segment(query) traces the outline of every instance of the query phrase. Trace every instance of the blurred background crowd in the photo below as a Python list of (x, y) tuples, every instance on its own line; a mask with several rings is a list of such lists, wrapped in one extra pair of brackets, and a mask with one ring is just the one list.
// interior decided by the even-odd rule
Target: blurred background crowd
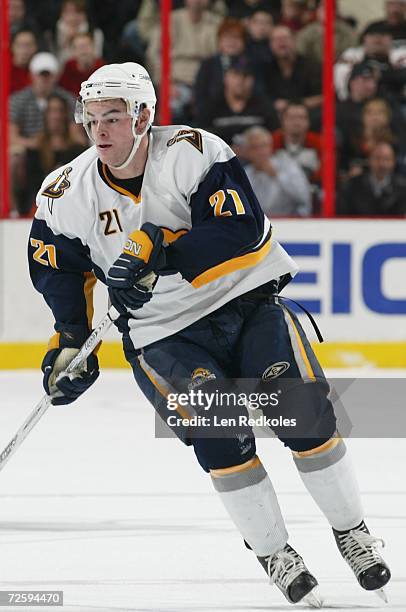
[[(201, 127), (218, 134), (232, 147), (244, 165), (264, 212), (270, 216), (319, 216), (323, 194), (321, 184), (323, 156), (322, 118), (323, 2), (315, 0), (174, 0), (171, 16), (171, 50), (172, 76), (170, 102), (173, 123)], [(104, 63), (136, 61), (148, 68), (160, 97), (160, 15), (159, 0), (9, 0), (11, 61), (10, 70), (10, 155), (12, 216), (21, 217), (32, 216), (34, 198), (46, 174), (69, 161), (90, 145), (83, 129), (74, 123), (73, 113), (81, 82)], [(360, 21), (351, 3), (338, 0), (335, 28), (336, 60), (334, 71), (336, 106), (337, 178), (337, 216), (406, 216), (406, 0), (381, 0), (368, 2), (364, 15), (371, 15), (371, 21)]]

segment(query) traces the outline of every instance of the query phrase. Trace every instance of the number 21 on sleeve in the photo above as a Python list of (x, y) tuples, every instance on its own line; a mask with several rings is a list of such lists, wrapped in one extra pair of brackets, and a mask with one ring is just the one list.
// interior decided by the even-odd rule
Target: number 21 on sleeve
[(57, 269), (58, 267), (56, 263), (56, 250), (54, 245), (45, 245), (43, 241), (37, 239), (31, 238), (30, 241), (31, 245), (36, 249), (32, 256), (34, 260), (42, 265), (51, 267)]
[[(223, 210), (224, 203), (226, 202), (227, 196), (224, 190), (219, 190), (213, 194), (209, 198), (209, 204), (213, 207), (214, 211), (214, 216), (218, 217), (221, 216), (231, 216), (234, 214), (228, 210)], [(237, 191), (233, 189), (227, 189), (226, 192), (231, 196), (235, 209), (237, 215), (245, 214), (245, 210), (243, 204)]]

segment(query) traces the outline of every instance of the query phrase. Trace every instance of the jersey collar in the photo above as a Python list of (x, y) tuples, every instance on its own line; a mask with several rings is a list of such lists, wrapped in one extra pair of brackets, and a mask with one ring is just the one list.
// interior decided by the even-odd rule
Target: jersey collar
[(97, 161), (97, 166), (99, 175), (105, 184), (115, 191), (121, 194), (130, 198), (135, 204), (139, 204), (141, 201), (141, 189), (138, 194), (133, 193), (126, 188), (120, 185), (120, 180), (113, 177), (106, 164), (102, 163), (99, 158)]

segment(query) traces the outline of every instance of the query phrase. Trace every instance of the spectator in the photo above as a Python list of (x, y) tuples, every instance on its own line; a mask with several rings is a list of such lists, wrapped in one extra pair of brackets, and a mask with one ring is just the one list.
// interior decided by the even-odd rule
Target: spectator
[(26, 7), (26, 11), (28, 15), (35, 15), (35, 19), (41, 33), (46, 33), (53, 30), (59, 15), (62, 0), (24, 0)]
[[(216, 39), (220, 18), (207, 10), (209, 0), (185, 0), (185, 8), (173, 11), (171, 15), (171, 56), (173, 80), (177, 83), (182, 83), (192, 88), (198, 69), (202, 60), (216, 52)], [(152, 72), (152, 78), (158, 84), (160, 80), (160, 27), (156, 27), (152, 33), (147, 50), (147, 60)]]
[(386, 0), (385, 5), (385, 19), (369, 24), (364, 31), (363, 36), (367, 34), (377, 26), (384, 26), (388, 31), (393, 39), (393, 40), (401, 42), (401, 44), (406, 44), (406, 0)]
[(277, 112), (282, 113), (286, 108), (290, 99), (302, 99), (307, 109), (313, 109), (319, 107), (322, 99), (321, 92), (321, 70), (320, 66), (298, 54), (293, 33), (285, 26), (275, 26), (272, 33), (271, 46), (273, 57), (271, 63), (263, 68), (262, 73), (264, 91), (268, 96)]
[(197, 115), (200, 116), (204, 113), (204, 109), (220, 96), (223, 90), (223, 85), (224, 73), (234, 61), (244, 57), (246, 38), (245, 30), (242, 24), (238, 19), (228, 18), (223, 21), (218, 30), (217, 37), (217, 53), (206, 59), (202, 62), (197, 74), (194, 92), (194, 102)]
[(266, 129), (259, 127), (249, 128), (244, 134), (245, 146), (245, 154), (249, 162), (245, 169), (254, 191), (264, 212), (268, 217), (281, 216), (307, 216), (311, 214), (311, 190), (305, 175), (297, 162), (291, 158), (283, 149), (272, 156), (272, 136)]
[(31, 78), (29, 68), (30, 61), (38, 49), (35, 33), (31, 30), (25, 29), (16, 32), (12, 40), (11, 48), (10, 83), (10, 95), (28, 86), (31, 82)]
[[(142, 0), (141, 5), (135, 19), (136, 31), (142, 42), (144, 47), (146, 48), (154, 29), (159, 26), (159, 0)], [(183, 2), (179, 5), (176, 3), (172, 3), (172, 11), (183, 7)], [(128, 25), (130, 25), (130, 21)]]
[(61, 87), (70, 92), (76, 97), (79, 95), (81, 83), (86, 80), (96, 69), (104, 65), (104, 61), (96, 55), (96, 50), (93, 37), (89, 32), (75, 35), (72, 41), (72, 59), (68, 60), (65, 66), (59, 81)]
[(395, 153), (391, 144), (382, 142), (375, 145), (369, 155), (369, 167), (359, 176), (351, 178), (343, 187), (340, 194), (337, 211), (339, 215), (356, 216), (383, 216), (406, 215), (406, 177), (395, 172)]
[[(147, 44), (155, 27), (159, 25), (160, 13), (160, 0), (142, 0), (137, 16), (137, 29), (145, 44)], [(209, 0), (207, 7), (209, 11), (217, 16), (221, 21), (228, 13), (224, 0)], [(184, 7), (185, 3), (184, 0), (172, 0), (172, 10), (176, 10)], [(94, 2), (98, 2), (98, 0), (93, 0)], [(266, 2), (270, 0), (262, 0)]]
[(237, 19), (245, 19), (250, 17), (254, 13), (258, 11), (267, 12), (271, 11), (274, 20), (279, 17), (281, 5), (281, 0), (226, 0), (228, 11), (228, 15)]
[(322, 150), (322, 141), (321, 136), (317, 133), (309, 131), (310, 127), (310, 122), (308, 109), (302, 103), (291, 101), (281, 116), (281, 128), (273, 133), (273, 150), (276, 152), (283, 150), (294, 160), (299, 164), (309, 181), (314, 184), (320, 184), (321, 178)]
[[(386, 142), (395, 145), (396, 139), (391, 126), (392, 112), (388, 102), (383, 99), (375, 98), (365, 103), (361, 113), (361, 121), (359, 125), (354, 128), (354, 131), (348, 133), (348, 140), (343, 145), (340, 157), (340, 168), (342, 172), (348, 173), (347, 178), (361, 174), (367, 166), (369, 153), (378, 142)], [(398, 124), (398, 133), (404, 131)]]
[(283, 25), (295, 32), (300, 30), (314, 19), (314, 13), (308, 9), (308, 0), (282, 0), (281, 12), (278, 24)]
[(348, 80), (351, 74), (352, 69), (356, 64), (363, 63), (367, 63), (377, 71), (377, 75), (382, 87), (390, 92), (397, 93), (406, 82), (405, 74), (400, 72), (396, 77), (399, 68), (406, 65), (406, 45), (395, 50), (393, 49), (392, 38), (386, 26), (377, 24), (373, 27), (371, 26), (364, 36), (362, 46), (349, 48), (340, 57), (334, 68), (334, 77), (337, 94), (340, 100), (345, 100), (348, 96)]
[(87, 148), (75, 140), (70, 130), (71, 118), (71, 110), (65, 98), (55, 93), (49, 96), (47, 107), (44, 114), (44, 129), (39, 136), (37, 149), (32, 149), (27, 152), (26, 163), (27, 187), (27, 196), (26, 200), (27, 206), (31, 206), (45, 176), (58, 167), (68, 163)]
[[(307, 59), (321, 64), (323, 60), (324, 36), (324, 16), (325, 12), (323, 3), (321, 3), (317, 9), (316, 14), (317, 19), (305, 27), (298, 33), (297, 40), (297, 46), (299, 53), (306, 57)], [(335, 23), (335, 51), (337, 59), (347, 48), (355, 46), (356, 41), (356, 31), (341, 19), (337, 17)]]
[[(177, 104), (181, 98), (186, 114), (189, 107), (192, 103), (193, 88), (198, 70), (202, 60), (216, 52), (216, 40), (220, 17), (207, 10), (209, 0), (185, 0), (185, 8), (173, 11), (171, 15), (171, 56), (172, 96)], [(148, 46), (146, 56), (151, 75), (156, 84), (160, 83), (160, 27), (156, 27), (153, 32)]]
[(131, 19), (125, 24), (121, 33), (118, 45), (109, 55), (113, 55), (119, 63), (127, 61), (132, 61), (144, 65), (145, 61), (145, 53), (147, 48), (148, 40), (145, 36), (145, 32), (141, 30), (138, 19)]
[(272, 60), (272, 55), (269, 43), (272, 34), (273, 22), (272, 16), (269, 12), (261, 11), (255, 11), (251, 16), (246, 19), (246, 25), (247, 35), (246, 54), (253, 65), (257, 65), (259, 63), (268, 63)]
[(263, 97), (257, 96), (254, 92), (254, 75), (252, 69), (245, 63), (237, 62), (228, 68), (225, 73), (223, 90), (222, 94), (210, 104), (199, 119), (200, 125), (217, 134), (231, 145), (235, 137), (251, 126), (263, 126), (270, 130), (275, 129), (279, 124), (276, 116)]
[[(88, 14), (92, 16), (92, 24), (103, 32), (104, 40), (102, 58), (109, 63), (120, 61), (124, 62), (132, 60), (128, 52), (125, 56), (119, 54), (125, 51), (121, 47), (120, 39), (126, 24), (134, 23), (139, 11), (141, 4), (141, 0), (102, 0), (87, 0), (87, 6)], [(126, 45), (124, 49), (130, 52), (130, 47)]]
[(362, 63), (354, 66), (351, 73), (348, 85), (349, 95), (347, 100), (342, 101), (337, 104), (336, 121), (342, 141), (349, 140), (350, 134), (357, 130), (360, 123), (362, 108), (367, 101), (377, 96), (379, 74), (368, 63)]
[(43, 52), (35, 54), (30, 63), (30, 70), (32, 82), (31, 86), (27, 87), (11, 96), (10, 101), (10, 144), (13, 149), (25, 150), (27, 148), (36, 148), (38, 144), (38, 134), (43, 130), (43, 114), (47, 104), (47, 99), (51, 93), (58, 92), (70, 103), (72, 120), (75, 100), (71, 94), (56, 86), (59, 66), (55, 57), (49, 53)]
[(8, 6), (9, 8), (9, 26), (10, 38), (12, 39), (19, 30), (30, 30), (34, 32), (37, 37), (39, 29), (37, 22), (33, 16), (35, 13), (31, 11), (31, 16), (27, 14), (26, 6), (24, 0), (9, 0)]
[(31, 85), (17, 92), (10, 97), (10, 160), (11, 180), (15, 203), (17, 210), (26, 212), (26, 190), (25, 157), (27, 150), (38, 148), (39, 136), (43, 129), (44, 112), (47, 106), (47, 99), (51, 93), (58, 93), (66, 99), (71, 109), (71, 118), (72, 124), (75, 100), (68, 92), (56, 86), (58, 75), (58, 63), (55, 57), (49, 53), (42, 52), (34, 55), (30, 63)]
[(63, 0), (61, 8), (60, 16), (56, 24), (56, 33), (52, 45), (54, 53), (58, 59), (61, 66), (63, 66), (67, 60), (71, 58), (73, 38), (76, 34), (90, 32), (93, 36), (97, 57), (102, 57), (104, 37), (101, 30), (91, 28), (86, 11), (86, 0)]

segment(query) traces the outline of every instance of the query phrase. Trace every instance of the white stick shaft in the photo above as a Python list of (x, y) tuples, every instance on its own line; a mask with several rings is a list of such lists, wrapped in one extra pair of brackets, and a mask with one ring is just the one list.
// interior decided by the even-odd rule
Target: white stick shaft
[[(46, 411), (51, 404), (51, 397), (45, 394), (30, 414), (14, 436), (0, 454), (0, 470), (1, 470)], [(110, 307), (109, 311), (96, 327), (82, 346), (78, 353), (69, 364), (65, 371), (70, 374), (83, 363), (96, 347), (111, 326), (114, 320), (118, 318), (119, 314), (114, 307)]]

